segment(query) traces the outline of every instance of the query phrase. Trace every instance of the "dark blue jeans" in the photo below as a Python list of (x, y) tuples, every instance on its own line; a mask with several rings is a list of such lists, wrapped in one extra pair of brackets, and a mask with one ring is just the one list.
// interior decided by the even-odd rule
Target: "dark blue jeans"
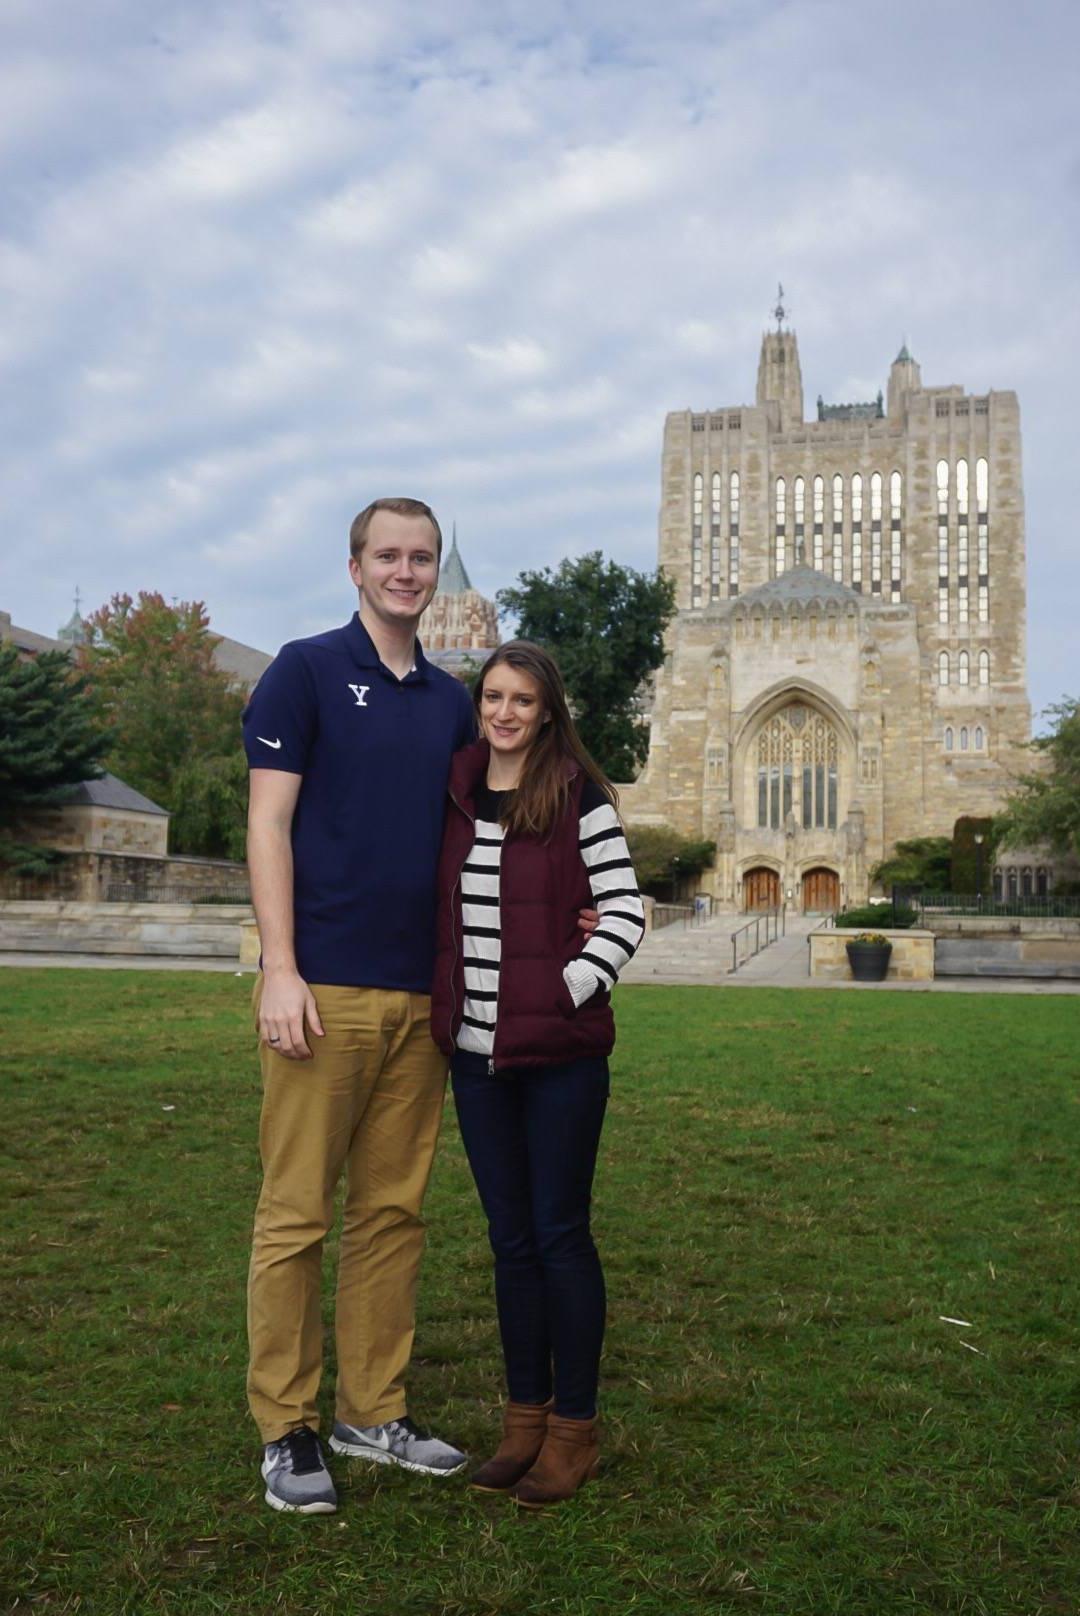
[(556, 1413), (565, 1418), (591, 1418), (596, 1412), (597, 1385), (606, 1311), (604, 1278), (589, 1224), (592, 1181), (609, 1087), (607, 1059), (587, 1058), (536, 1068), (509, 1069), (489, 1075), (487, 1058), (459, 1050), (451, 1062), (453, 1089), (461, 1133), (488, 1224), (494, 1258), (496, 1301), (510, 1400), (538, 1405), (554, 1394)]

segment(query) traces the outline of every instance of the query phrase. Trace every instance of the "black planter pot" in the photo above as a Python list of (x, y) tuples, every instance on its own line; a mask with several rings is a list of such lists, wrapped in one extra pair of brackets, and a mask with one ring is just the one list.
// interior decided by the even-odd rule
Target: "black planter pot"
[(860, 981), (881, 981), (886, 979), (892, 948), (891, 942), (880, 944), (859, 944), (848, 941), (846, 948), (853, 979)]

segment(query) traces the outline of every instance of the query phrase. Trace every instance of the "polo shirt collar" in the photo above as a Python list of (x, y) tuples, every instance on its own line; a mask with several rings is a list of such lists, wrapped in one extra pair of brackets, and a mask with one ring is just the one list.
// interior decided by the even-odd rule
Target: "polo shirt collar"
[[(378, 652), (357, 611), (352, 616), (343, 631), (348, 649), (354, 663), (361, 668), (373, 668), (384, 667)], [(400, 683), (417, 682), (428, 678), (430, 666), (422, 651), (419, 640), (414, 640), (414, 668)], [(397, 677), (386, 670), (391, 678)]]

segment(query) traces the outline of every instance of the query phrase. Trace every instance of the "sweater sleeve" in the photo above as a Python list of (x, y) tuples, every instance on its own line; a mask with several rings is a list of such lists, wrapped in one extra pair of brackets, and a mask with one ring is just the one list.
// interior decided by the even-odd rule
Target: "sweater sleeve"
[(610, 987), (639, 945), (644, 932), (644, 910), (625, 837), (616, 810), (594, 783), (588, 780), (582, 793), (579, 829), (579, 846), (600, 920), (597, 929), (589, 937), (581, 954), (564, 968), (564, 979), (577, 1007), (581, 1005), (601, 987)]

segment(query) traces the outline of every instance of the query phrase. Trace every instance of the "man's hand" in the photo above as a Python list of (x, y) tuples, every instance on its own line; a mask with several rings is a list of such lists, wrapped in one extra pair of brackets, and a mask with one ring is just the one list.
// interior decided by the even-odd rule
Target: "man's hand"
[(591, 909), (583, 909), (579, 911), (578, 925), (588, 937), (598, 928), (600, 918), (598, 911)]
[(276, 1052), (289, 1059), (304, 1061), (312, 1058), (312, 1052), (305, 1040), (305, 1019), (309, 1031), (319, 1037), (325, 1036), (312, 991), (295, 970), (265, 973), (259, 1015), (259, 1038)]

